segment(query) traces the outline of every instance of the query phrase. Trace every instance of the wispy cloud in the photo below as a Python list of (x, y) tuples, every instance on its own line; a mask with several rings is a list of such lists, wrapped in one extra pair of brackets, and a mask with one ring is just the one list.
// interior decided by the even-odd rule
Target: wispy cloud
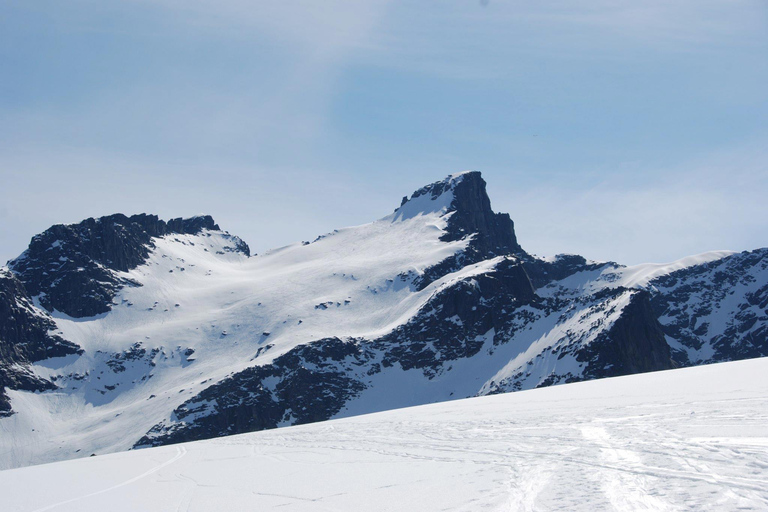
[[(0, 6), (0, 65), (7, 71), (0, 86), (0, 173), (2, 179), (0, 253), (9, 257), (20, 251), (30, 236), (54, 221), (71, 221), (116, 210), (153, 211), (169, 217), (206, 211), (262, 249), (387, 214), (396, 198), (453, 171), (474, 168), (485, 171), (497, 208), (511, 210), (526, 246), (540, 253), (576, 251), (598, 259), (667, 259), (699, 248), (746, 248), (758, 244), (768, 222), (755, 212), (768, 185), (759, 179), (743, 192), (733, 182), (762, 171), (754, 140), (765, 141), (768, 22), (765, 2), (724, 0), (549, 2), (455, 0), (446, 2), (347, 1), (137, 0), (113, 2), (77, 1), (8, 2)], [(734, 158), (751, 154), (742, 171), (735, 172)]]
[(592, 183), (562, 185), (555, 180), (522, 190), (507, 186), (499, 186), (501, 198), (496, 205), (510, 210), (516, 220), (519, 239), (530, 250), (542, 255), (551, 255), (562, 252), (582, 254), (593, 259), (618, 261), (627, 264), (669, 261), (689, 255), (718, 249), (745, 250), (768, 246), (768, 225), (765, 221), (763, 199), (768, 183), (768, 135), (764, 138), (723, 151), (708, 152), (672, 167), (647, 169), (642, 167)]

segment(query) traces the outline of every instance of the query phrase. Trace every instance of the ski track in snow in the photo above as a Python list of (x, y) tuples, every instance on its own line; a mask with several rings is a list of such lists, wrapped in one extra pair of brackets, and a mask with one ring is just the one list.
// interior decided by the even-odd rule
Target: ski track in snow
[[(521, 511), (580, 510), (592, 512), (615, 510), (691, 511), (768, 510), (768, 358), (580, 383), (385, 412), (296, 427), (17, 469), (0, 472), (0, 489), (9, 510), (29, 511), (60, 510), (160, 511), (251, 510), (324, 511), (390, 510)], [(140, 467), (144, 472), (115, 484), (116, 472)], [(83, 486), (104, 489), (87, 493)]]
[(598, 459), (606, 464), (598, 472), (599, 478), (603, 483), (606, 495), (614, 507), (619, 510), (652, 510), (661, 511), (674, 510), (670, 505), (649, 492), (650, 487), (647, 475), (641, 470), (635, 472), (630, 468), (643, 468), (643, 461), (636, 452), (622, 448), (614, 442), (612, 443), (611, 438), (605, 428), (597, 426), (584, 426), (580, 429), (586, 440), (599, 448), (600, 455)]
[(174, 463), (185, 455), (188, 450), (182, 445), (176, 447), (177, 454), (169, 460), (137, 476), (116, 485), (95, 492), (56, 503), (35, 510), (34, 512), (42, 512), (58, 508), (71, 503), (91, 497), (110, 492), (138, 481), (156, 472), (169, 465)]

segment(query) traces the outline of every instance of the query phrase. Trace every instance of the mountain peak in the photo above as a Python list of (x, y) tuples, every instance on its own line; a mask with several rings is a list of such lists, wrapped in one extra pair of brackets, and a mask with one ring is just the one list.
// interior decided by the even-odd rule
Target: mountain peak
[[(55, 309), (76, 318), (88, 317), (109, 311), (111, 301), (118, 289), (129, 283), (114, 272), (127, 272), (145, 262), (154, 246), (154, 239), (168, 235), (198, 235), (205, 231), (221, 231), (210, 215), (200, 215), (189, 218), (177, 218), (165, 221), (154, 215), (145, 213), (129, 216), (118, 213), (113, 215), (86, 219), (79, 223), (66, 225), (58, 224), (33, 237), (28, 248), (21, 256), (9, 262), (9, 267), (24, 284), (31, 296), (40, 296), (40, 304), (50, 311)], [(238, 238), (224, 235), (231, 238), (235, 251), (250, 256), (249, 247)]]
[(420, 289), (436, 279), (465, 265), (475, 263), (495, 257), (511, 255), (531, 259), (518, 243), (514, 230), (514, 224), (508, 214), (493, 212), (486, 188), (486, 183), (479, 171), (465, 171), (449, 175), (441, 181), (435, 182), (419, 189), (412, 194), (410, 198), (404, 198), (400, 207), (386, 219), (394, 222), (403, 221), (423, 215), (437, 215), (445, 220), (444, 234), (439, 239), (444, 242), (450, 242), (469, 239), (466, 248), (436, 265), (425, 270), (415, 286)]
[(440, 181), (435, 182), (419, 189), (412, 194), (410, 198), (404, 198), (400, 207), (396, 209), (392, 217), (393, 221), (404, 220), (429, 213), (450, 214), (446, 231), (442, 241), (455, 241), (474, 234), (472, 244), (475, 250), (487, 257), (505, 254), (524, 254), (523, 249), (518, 244), (514, 230), (514, 224), (507, 213), (494, 213), (486, 188), (486, 183), (479, 171), (466, 171), (452, 174)]
[(513, 222), (508, 213), (497, 213), (492, 210), (490, 199), (486, 190), (486, 183), (479, 172), (467, 172), (450, 176), (456, 183), (453, 189), (453, 199), (449, 211), (455, 212), (450, 218), (447, 232), (443, 239), (446, 241), (459, 240), (472, 233), (476, 234), (473, 240), (473, 244), (477, 250), (488, 256), (493, 256), (505, 254), (520, 254), (525, 253), (517, 242)]

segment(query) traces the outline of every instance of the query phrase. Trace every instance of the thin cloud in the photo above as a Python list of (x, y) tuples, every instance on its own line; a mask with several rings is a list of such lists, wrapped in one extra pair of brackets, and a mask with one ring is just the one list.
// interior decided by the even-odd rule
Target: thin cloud
[[(260, 250), (382, 216), (405, 193), (454, 171), (470, 168), (485, 171), (495, 208), (512, 212), (525, 247), (545, 255), (565, 251), (624, 262), (668, 259), (708, 249), (748, 249), (767, 242), (761, 208), (768, 184), (750, 177), (764, 172), (763, 157), (745, 141), (764, 129), (767, 70), (766, 3), (721, 1), (548, 3), (512, 2), (371, 2), (143, 0), (110, 3), (78, 0), (72, 2), (14, 3), (0, 7), (0, 63), (7, 70), (0, 99), (0, 171), (4, 186), (0, 249), (9, 258), (21, 251), (31, 235), (56, 222), (71, 222), (117, 209), (175, 216), (207, 212)], [(750, 155), (740, 169), (734, 163), (740, 154)]]
[(761, 198), (768, 187), (768, 142), (767, 138), (724, 151), (715, 151), (692, 159), (673, 168), (655, 169), (638, 169), (602, 180), (598, 184), (581, 188), (559, 186), (556, 180), (521, 192), (503, 186), (503, 200), (496, 202), (503, 207), (508, 206), (516, 220), (519, 239), (526, 248), (541, 255), (551, 255), (562, 252), (582, 254), (593, 259), (628, 264), (671, 261), (689, 255), (714, 250), (749, 250), (768, 245), (768, 225), (764, 218)]

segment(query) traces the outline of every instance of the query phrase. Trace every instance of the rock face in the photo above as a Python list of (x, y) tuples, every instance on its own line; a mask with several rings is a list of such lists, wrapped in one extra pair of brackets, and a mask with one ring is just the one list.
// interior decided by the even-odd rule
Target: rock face
[(577, 354), (576, 360), (588, 363), (582, 377), (583, 380), (624, 375), (669, 369), (673, 367), (670, 348), (666, 341), (663, 331), (650, 305), (650, 294), (645, 291), (639, 291), (631, 296), (628, 304), (623, 310), (621, 315), (608, 330), (604, 332)]
[(497, 213), (493, 211), (486, 189), (486, 183), (479, 172), (471, 171), (430, 185), (416, 191), (409, 200), (404, 202), (401, 208), (409, 201), (425, 196), (430, 196), (434, 199), (444, 196), (450, 196), (450, 201), (446, 209), (448, 219), (445, 232), (440, 240), (448, 242), (469, 238), (469, 243), (464, 250), (425, 271), (415, 283), (418, 289), (422, 289), (441, 277), (468, 265), (502, 255), (513, 255), (531, 259), (519, 245), (514, 230), (514, 224), (507, 213)]
[[(55, 225), (33, 238), (27, 250), (18, 258), (9, 262), (9, 267), (24, 284), (30, 296), (39, 296), (40, 304), (49, 311), (57, 310), (75, 318), (89, 317), (110, 311), (112, 300), (117, 290), (124, 286), (138, 286), (136, 282), (121, 276), (117, 272), (127, 272), (145, 262), (153, 246), (153, 238), (173, 234), (196, 234), (204, 230), (220, 230), (210, 216), (201, 216), (188, 219), (174, 219), (166, 222), (153, 215), (140, 214), (128, 217), (120, 213), (96, 219), (90, 218), (78, 224), (68, 225)], [(249, 255), (248, 245), (238, 239), (238, 247), (244, 254)]]
[(662, 328), (673, 350), (673, 357), (685, 366), (768, 356), (768, 249), (759, 249), (754, 251), (738, 253), (715, 261), (682, 269), (652, 280), (650, 284), (654, 314), (660, 319)]
[(484, 336), (491, 331), (502, 332), (513, 311), (535, 300), (535, 293), (520, 261), (512, 256), (501, 260), (491, 271), (459, 280), (435, 293), (411, 320), (374, 343), (385, 353), (381, 363), (385, 368), (398, 364), (403, 370), (420, 369), (428, 378), (432, 378), (441, 372), (450, 361), (471, 357), (477, 354), (487, 341)]
[(454, 198), (448, 211), (454, 213), (448, 221), (448, 228), (442, 238), (445, 241), (459, 240), (469, 235), (474, 235), (470, 247), (477, 252), (478, 257), (488, 258), (501, 255), (519, 255), (525, 253), (517, 241), (513, 222), (508, 213), (497, 213), (492, 210), (490, 200), (486, 190), (486, 183), (479, 172), (468, 172), (463, 174), (462, 179), (453, 190)]
[(577, 255), (565, 254), (561, 254), (550, 260), (544, 260), (528, 256), (525, 259), (525, 268), (535, 288), (541, 288), (553, 282), (561, 281), (575, 274), (586, 272), (591, 272), (603, 269), (607, 267), (620, 268), (618, 264), (611, 262), (589, 262), (584, 257)]
[(22, 283), (11, 272), (0, 268), (0, 416), (11, 414), (11, 407), (4, 388), (29, 391), (42, 391), (56, 388), (53, 383), (34, 374), (29, 368), (30, 363), (54, 357), (60, 357), (81, 352), (79, 347), (50, 332), (56, 327), (52, 319), (39, 310), (35, 308)]
[(511, 324), (512, 330), (503, 331), (505, 336), (520, 337), (532, 331), (530, 338), (535, 340), (484, 385), (480, 394), (492, 394), (607, 377), (675, 368), (667, 343), (658, 322), (651, 312), (647, 291), (618, 288), (603, 288), (594, 293), (566, 296), (541, 296), (531, 310)]
[(364, 350), (355, 340), (343, 341), (337, 338), (328, 338), (298, 347), (274, 360), (271, 364), (249, 368), (210, 387), (174, 410), (175, 421), (158, 423), (135, 444), (136, 448), (217, 437), (223, 435), (275, 428), (281, 424), (301, 424), (325, 420), (338, 413), (347, 401), (366, 387), (359, 379), (360, 368), (365, 367), (374, 355)]

